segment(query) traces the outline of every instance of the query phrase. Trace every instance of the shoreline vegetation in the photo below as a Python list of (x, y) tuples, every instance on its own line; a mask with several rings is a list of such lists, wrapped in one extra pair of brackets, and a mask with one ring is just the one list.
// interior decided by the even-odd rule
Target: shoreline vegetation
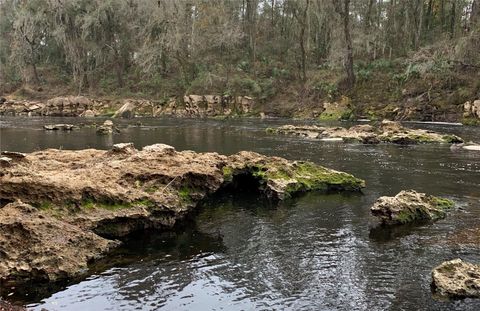
[(359, 119), (406, 121), (460, 122), (470, 125), (479, 124), (480, 116), (480, 17), (478, 0), (462, 1), (419, 1), (414, 4), (404, 1), (397, 3), (371, 0), (349, 1), (302, 0), (298, 1), (221, 1), (207, 4), (201, 0), (173, 2), (164, 0), (135, 2), (90, 0), (53, 2), (42, 0), (20, 2), (9, 0), (0, 3), (0, 30), (2, 42), (0, 50), (0, 96), (7, 101), (34, 101), (43, 104), (58, 97), (82, 95), (103, 107), (93, 110), (94, 114), (111, 115), (130, 101), (140, 116), (148, 110), (168, 107), (169, 111), (186, 107), (191, 110), (177, 115), (199, 116), (191, 111), (216, 102), (222, 107), (213, 116), (248, 115), (328, 120)]

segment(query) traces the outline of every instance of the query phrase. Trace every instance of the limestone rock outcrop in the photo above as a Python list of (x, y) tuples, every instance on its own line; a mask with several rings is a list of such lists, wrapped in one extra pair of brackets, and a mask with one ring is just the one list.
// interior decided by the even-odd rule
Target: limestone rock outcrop
[(126, 101), (124, 105), (118, 110), (117, 110), (113, 116), (113, 118), (125, 118), (129, 119), (135, 117), (135, 103), (131, 101)]
[(454, 203), (448, 199), (440, 198), (423, 193), (419, 193), (413, 190), (403, 190), (394, 197), (384, 196), (379, 198), (371, 208), (372, 215), (378, 217), (383, 224), (403, 224), (416, 221), (429, 220), (436, 220), (445, 217), (448, 209), (453, 207)]
[(459, 259), (455, 259), (453, 260), (447, 261), (434, 268), (432, 272), (432, 286), (435, 296), (442, 298), (456, 299), (469, 298), (480, 298), (480, 265), (469, 263)]
[(55, 281), (69, 277), (75, 277), (87, 268), (87, 263), (97, 258), (119, 244), (119, 242), (105, 239), (91, 232), (83, 230), (77, 226), (57, 219), (53, 215), (46, 213), (39, 213), (37, 209), (30, 205), (18, 202), (8, 204), (0, 209), (0, 252), (2, 256), (0, 263), (0, 284), (4, 287), (8, 287), (23, 279), (33, 278), (37, 281)]
[(51, 124), (47, 125), (44, 125), (44, 129), (46, 130), (53, 131), (59, 130), (66, 131), (71, 131), (77, 129), (78, 129), (78, 127), (72, 124)]
[(302, 126), (286, 125), (275, 128), (267, 128), (267, 132), (275, 134), (279, 134), (304, 137), (312, 139), (325, 140), (340, 140), (346, 142), (355, 142), (367, 144), (388, 143), (400, 144), (404, 145), (415, 144), (442, 143), (454, 144), (464, 142), (461, 138), (455, 135), (439, 133), (427, 130), (405, 128), (400, 123), (391, 121), (384, 120), (378, 126), (366, 125), (356, 125), (349, 128), (339, 127), (323, 127), (314, 125), (306, 126)]
[(2, 168), (0, 175), (0, 202), (5, 205), (0, 207), (0, 256), (0, 286), (39, 281), (56, 281), (80, 275), (85, 272), (88, 262), (106, 254), (109, 250), (118, 245), (117, 239), (137, 231), (150, 229), (168, 230), (194, 211), (199, 201), (221, 189), (235, 191), (237, 184), (246, 184), (262, 194), (275, 200), (284, 199), (301, 192), (310, 191), (359, 191), (365, 186), (364, 181), (346, 173), (336, 171), (308, 162), (289, 161), (282, 158), (265, 156), (251, 152), (241, 152), (228, 157), (214, 153), (177, 152), (172, 146), (157, 144), (138, 150), (130, 143), (121, 143), (106, 151), (91, 149), (74, 151), (49, 149), (28, 154), (5, 153), (11, 156), (8, 165)]
[(468, 101), (464, 104), (463, 109), (464, 107), (464, 117), (470, 117), (480, 119), (480, 99), (478, 100), (472, 101)]

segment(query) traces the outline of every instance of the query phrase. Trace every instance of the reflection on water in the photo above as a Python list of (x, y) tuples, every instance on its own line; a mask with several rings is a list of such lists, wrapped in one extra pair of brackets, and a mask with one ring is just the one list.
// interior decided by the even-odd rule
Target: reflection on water
[[(40, 129), (43, 123), (59, 123), (57, 119), (2, 119), (0, 148), (28, 152), (49, 147), (76, 149), (89, 147), (108, 148), (112, 143), (133, 141), (137, 147), (160, 142), (175, 146), (179, 150), (212, 151), (229, 154), (242, 150), (250, 150), (291, 159), (309, 160), (352, 173), (367, 180), (367, 187), (362, 195), (333, 195), (309, 194), (273, 207), (269, 202), (248, 194), (226, 195), (209, 200), (186, 231), (161, 235), (152, 233), (134, 239), (112, 257), (94, 266), (93, 275), (85, 281), (70, 286), (50, 296), (32, 299), (31, 309), (68, 310), (193, 310), (424, 310), (480, 310), (480, 301), (437, 302), (430, 297), (430, 269), (444, 260), (458, 257), (480, 263), (480, 250), (474, 245), (465, 246), (447, 242), (452, 235), (470, 228), (478, 227), (480, 216), (480, 153), (452, 151), (446, 146), (370, 146), (336, 143), (322, 143), (294, 138), (265, 135), (264, 128), (284, 121), (239, 120), (226, 122), (160, 119), (142, 120), (143, 127), (130, 127), (125, 121), (120, 125), (123, 133), (109, 137), (96, 136), (93, 129), (87, 128), (71, 133), (46, 133)], [(453, 211), (444, 220), (413, 227), (380, 227), (369, 213), (369, 207), (380, 195), (392, 195), (403, 189), (410, 188), (448, 197), (456, 201), (461, 208)], [(480, 129), (472, 128), (427, 125), (432, 129), (452, 132), (470, 140), (479, 140)], [(79, 122), (74, 119), (61, 122)]]

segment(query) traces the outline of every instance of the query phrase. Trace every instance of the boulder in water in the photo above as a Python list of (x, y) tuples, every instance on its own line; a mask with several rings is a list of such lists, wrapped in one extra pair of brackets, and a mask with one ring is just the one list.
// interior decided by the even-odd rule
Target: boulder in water
[(436, 220), (446, 216), (446, 211), (454, 206), (454, 203), (450, 200), (429, 195), (423, 193), (419, 193), (413, 190), (403, 190), (394, 197), (384, 196), (379, 198), (371, 208), (371, 213), (380, 219), (383, 224), (403, 224), (420, 220)]
[(70, 131), (78, 129), (78, 127), (74, 125), (70, 124), (51, 124), (49, 125), (44, 125), (44, 129), (46, 130), (50, 130), (54, 131), (59, 130), (66, 131)]
[(400, 123), (391, 121), (384, 120), (381, 124), (375, 127), (370, 125), (357, 125), (349, 128), (337, 127), (303, 126), (286, 125), (275, 128), (267, 128), (267, 132), (271, 133), (305, 137), (313, 139), (326, 140), (333, 138), (337, 138), (347, 142), (354, 142), (366, 144), (390, 143), (406, 145), (415, 144), (429, 144), (438, 143), (455, 144), (464, 142), (461, 138), (455, 135), (443, 134), (427, 130), (404, 128)]
[(453, 260), (447, 261), (434, 268), (432, 272), (432, 286), (435, 296), (442, 298), (456, 299), (469, 298), (480, 298), (480, 265), (469, 263), (459, 259), (455, 259)]
[(97, 128), (96, 132), (101, 135), (105, 135), (112, 134), (114, 131), (119, 132), (119, 129), (115, 127), (112, 121), (110, 120), (106, 120), (102, 125)]

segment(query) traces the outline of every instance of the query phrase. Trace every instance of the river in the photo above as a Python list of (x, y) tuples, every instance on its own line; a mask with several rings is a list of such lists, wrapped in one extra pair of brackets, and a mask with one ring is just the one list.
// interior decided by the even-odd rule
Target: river
[[(76, 118), (15, 118), (1, 117), (0, 122), (0, 149), (27, 152), (49, 148), (77, 149), (90, 148), (108, 149), (116, 142), (134, 142), (137, 148), (156, 143), (167, 143), (179, 150), (210, 151), (226, 154), (246, 150), (298, 160), (308, 160), (332, 168), (345, 171), (366, 180), (367, 187), (362, 194), (325, 195), (312, 193), (275, 205), (248, 193), (225, 195), (207, 200), (194, 220), (178, 232), (146, 234), (132, 238), (111, 256), (92, 266), (91, 276), (77, 283), (47, 291), (33, 289), (21, 299), (33, 310), (198, 310), (480, 310), (480, 300), (440, 301), (432, 299), (430, 270), (445, 260), (459, 258), (480, 263), (480, 245), (459, 244), (457, 236), (472, 228), (480, 228), (480, 152), (461, 150), (452, 151), (445, 145), (421, 145), (413, 146), (344, 144), (340, 142), (323, 142), (267, 134), (264, 128), (294, 122), (287, 120), (227, 120), (140, 119), (116, 121), (122, 132), (111, 136), (97, 136), (93, 127), (71, 132), (47, 132), (42, 129), (43, 124), (93, 122)], [(410, 189), (450, 198), (456, 202), (457, 208), (444, 219), (430, 224), (384, 228), (370, 215), (369, 208), (380, 195), (394, 195), (404, 189)], [(457, 134), (467, 140), (480, 141), (480, 128), (447, 125), (421, 124), (406, 124), (410, 126)]]

